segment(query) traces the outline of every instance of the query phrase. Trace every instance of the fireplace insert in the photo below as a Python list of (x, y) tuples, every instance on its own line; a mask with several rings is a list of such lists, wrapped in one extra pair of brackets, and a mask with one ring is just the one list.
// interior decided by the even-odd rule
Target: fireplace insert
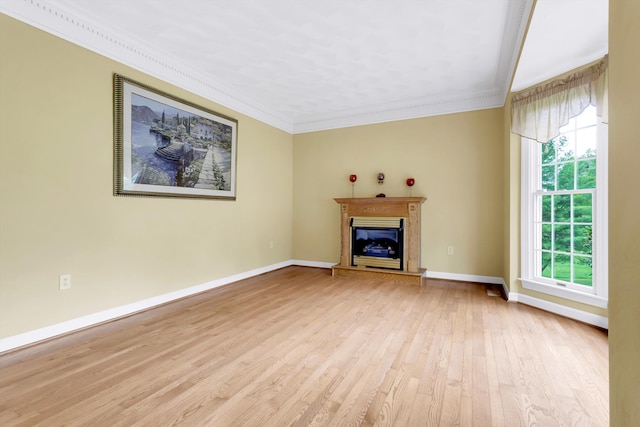
[(373, 220), (370, 218), (365, 219), (351, 218), (351, 225), (352, 236), (351, 243), (351, 256), (352, 266), (383, 268), (399, 270), (403, 270), (403, 250), (404, 218), (384, 218)]

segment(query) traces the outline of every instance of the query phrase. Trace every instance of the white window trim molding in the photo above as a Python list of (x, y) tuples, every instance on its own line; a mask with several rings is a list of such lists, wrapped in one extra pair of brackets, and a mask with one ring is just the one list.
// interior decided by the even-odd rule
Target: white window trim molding
[[(519, 279), (524, 289), (530, 290), (601, 308), (608, 308), (608, 247), (607, 243), (608, 229), (608, 175), (607, 171), (608, 159), (608, 128), (599, 118), (597, 128), (597, 142), (596, 173), (597, 191), (595, 197), (594, 227), (599, 231), (594, 236), (594, 253), (600, 261), (594, 267), (594, 293), (587, 293), (533, 279), (534, 275), (534, 258), (531, 254), (535, 242), (534, 227), (527, 226), (535, 221), (531, 194), (537, 190), (536, 185), (537, 179), (533, 176), (536, 160), (537, 142), (521, 137), (521, 275)], [(606, 238), (598, 240), (601, 235)]]

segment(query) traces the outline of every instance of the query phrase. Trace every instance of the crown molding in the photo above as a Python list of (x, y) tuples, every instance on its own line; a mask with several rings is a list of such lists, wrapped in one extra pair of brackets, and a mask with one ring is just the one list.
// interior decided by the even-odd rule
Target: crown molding
[(500, 95), (504, 103), (506, 97), (510, 90), (515, 74), (517, 65), (524, 42), (529, 23), (534, 11), (534, 4), (535, 0), (522, 0), (518, 1), (510, 1), (508, 7), (503, 39), (496, 78), (496, 85), (501, 88)]
[(293, 133), (293, 123), (291, 119), (279, 115), (271, 109), (252, 100), (238, 89), (217, 81), (205, 74), (180, 65), (180, 61), (171, 59), (165, 52), (158, 52), (138, 41), (131, 40), (99, 24), (77, 16), (70, 11), (48, 5), (44, 1), (32, 0), (0, 0), (0, 12), (75, 44), (193, 93), (289, 133)]
[(294, 134), (326, 130), (410, 119), (479, 110), (500, 107), (504, 106), (504, 99), (499, 88), (490, 91), (475, 93), (467, 93), (455, 95), (428, 96), (356, 109), (320, 116), (307, 117), (296, 120), (293, 131)]
[(71, 11), (52, 6), (41, 0), (0, 0), (0, 12), (68, 41), (205, 98), (211, 101), (292, 134), (410, 119), (499, 107), (503, 106), (512, 78), (527, 24), (533, 5), (533, 0), (510, 1), (494, 89), (479, 93), (464, 93), (429, 96), (370, 106), (328, 114), (294, 119), (280, 114), (272, 107), (260, 104), (238, 88), (226, 85), (206, 73), (183, 66), (180, 61), (174, 60), (164, 52), (157, 51), (140, 41), (130, 39), (112, 29), (78, 16)]

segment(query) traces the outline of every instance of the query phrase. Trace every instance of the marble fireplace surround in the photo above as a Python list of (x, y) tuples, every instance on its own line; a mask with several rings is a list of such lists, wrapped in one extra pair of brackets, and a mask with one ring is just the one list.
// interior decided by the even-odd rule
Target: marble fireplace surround
[[(427, 199), (423, 197), (376, 197), (372, 198), (339, 198), (333, 199), (340, 205), (341, 219), (341, 250), (340, 263), (332, 266), (332, 276), (374, 276), (391, 280), (403, 281), (420, 285), (426, 269), (420, 267), (421, 229), (421, 206)], [(367, 267), (359, 267), (351, 266), (351, 238), (350, 221), (351, 217), (405, 217), (403, 270), (382, 269)]]

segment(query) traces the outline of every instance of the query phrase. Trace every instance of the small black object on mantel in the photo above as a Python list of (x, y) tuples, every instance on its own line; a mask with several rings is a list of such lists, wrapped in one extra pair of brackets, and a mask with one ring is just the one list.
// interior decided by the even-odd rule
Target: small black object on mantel
[(387, 196), (384, 193), (380, 193), (375, 196), (377, 198), (383, 198)]

